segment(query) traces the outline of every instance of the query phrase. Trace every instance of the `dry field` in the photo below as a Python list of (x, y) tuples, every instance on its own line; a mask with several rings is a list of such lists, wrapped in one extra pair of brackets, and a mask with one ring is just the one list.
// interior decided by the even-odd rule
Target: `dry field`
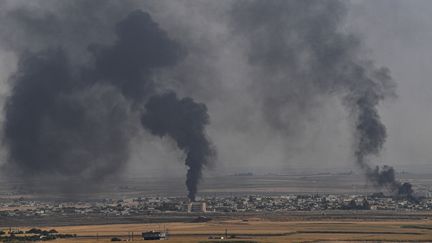
[[(140, 236), (140, 232), (151, 230), (163, 230), (164, 226), (169, 232), (170, 238), (167, 242), (183, 243), (218, 242), (218, 241), (208, 239), (209, 236), (221, 236), (225, 234), (225, 229), (227, 229), (229, 235), (234, 235), (238, 238), (233, 242), (249, 241), (266, 243), (267, 242), (277, 243), (288, 242), (432, 242), (432, 221), (428, 220), (420, 221), (303, 221), (290, 221), (284, 222), (255, 219), (245, 220), (212, 221), (205, 223), (178, 223), (156, 224), (132, 224), (75, 226), (55, 227), (55, 229), (61, 233), (68, 233), (77, 234), (79, 237), (75, 239), (61, 240), (54, 241), (67, 243), (72, 242), (86, 243), (101, 242), (110, 242), (111, 237), (118, 237), (125, 240), (129, 239), (130, 232), (134, 232), (134, 241), (143, 241)], [(234, 240), (224, 241), (231, 242)]]

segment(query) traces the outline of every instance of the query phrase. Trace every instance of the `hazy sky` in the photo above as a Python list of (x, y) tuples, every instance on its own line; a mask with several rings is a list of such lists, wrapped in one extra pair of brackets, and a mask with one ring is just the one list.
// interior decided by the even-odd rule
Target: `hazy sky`
[[(423, 172), (429, 169), (432, 157), (429, 151), (432, 143), (432, 113), (429, 106), (432, 101), (432, 70), (429, 66), (432, 60), (432, 50), (429, 45), (432, 41), (432, 2), (425, 0), (406, 1), (402, 0), (355, 0), (347, 4), (347, 15), (345, 19), (346, 31), (353, 32), (361, 38), (367, 55), (374, 59), (377, 65), (388, 67), (397, 85), (397, 98), (384, 101), (379, 109), (388, 130), (388, 138), (381, 156), (378, 162), (395, 166), (397, 170)], [(210, 133), (218, 148), (219, 158), (215, 171), (229, 171), (233, 169), (259, 171), (302, 170), (312, 169), (317, 170), (357, 170), (351, 156), (350, 133), (346, 118), (347, 114), (337, 99), (326, 101), (320, 112), (313, 115), (304, 125), (307, 132), (294, 140), (285, 138), (277, 132), (266, 131), (266, 125), (259, 121), (259, 115), (244, 114), (247, 100), (238, 101), (238, 96), (243, 96), (243, 91), (237, 85), (241, 86), (242, 82), (232, 82), (240, 72), (246, 72), (243, 67), (230, 64), (237, 61), (230, 51), (225, 52), (219, 61), (226, 81), (225, 86), (234, 94), (235, 98), (227, 94), (228, 98), (233, 99), (234, 106), (227, 106), (220, 100), (208, 103), (211, 112), (221, 114), (212, 116), (213, 123), (210, 128)], [(202, 38), (209, 38), (204, 31), (215, 30), (210, 35), (218, 41), (224, 40), (224, 21), (211, 21), (218, 18), (218, 12), (214, 11), (203, 17), (199, 14), (190, 16), (185, 22), (189, 23), (194, 22), (194, 27), (204, 29), (195, 34)], [(235, 121), (239, 113), (244, 117), (249, 117), (251, 122), (243, 127), (235, 127)], [(174, 9), (180, 18), (185, 15), (183, 8), (180, 14)], [(229, 42), (222, 45), (235, 45)]]
[[(0, 21), (5, 21), (0, 30), (0, 75), (1, 83), (0, 90), (2, 105), (9, 92), (8, 78), (16, 69), (17, 53), (25, 49), (38, 51), (51, 43), (66, 45), (66, 49), (77, 63), (86, 62), (86, 46), (94, 42), (111, 43), (113, 39), (112, 26), (130, 10), (140, 8), (150, 13), (153, 19), (175, 40), (187, 47), (188, 55), (176, 68), (157, 74), (155, 80), (165, 80), (166, 86), (177, 91), (182, 96), (189, 96), (207, 105), (211, 123), (207, 129), (208, 136), (217, 148), (217, 159), (205, 175), (243, 171), (266, 172), (357, 170), (352, 157), (352, 138), (348, 115), (338, 97), (318, 97), (305, 106), (313, 107), (306, 112), (292, 108), (285, 111), (295, 129), (277, 129), (265, 119), (272, 115), (260, 108), (258, 96), (266, 87), (257, 87), (252, 80), (257, 77), (248, 63), (242, 38), (232, 33), (231, 11), (232, 1), (162, 1), (132, 2), (117, 10), (118, 4), (106, 4), (96, 12), (91, 12), (92, 6), (88, 6), (88, 12), (81, 13), (93, 16), (81, 21), (92, 21), (95, 26), (83, 28), (81, 36), (69, 32), (80, 28), (80, 21), (73, 21), (75, 9), (71, 9), (60, 1), (14, 1), (0, 0)], [(339, 23), (345, 32), (360, 36), (364, 55), (375, 61), (376, 65), (388, 67), (397, 86), (397, 98), (385, 100), (379, 107), (382, 118), (388, 129), (388, 138), (381, 156), (377, 162), (394, 166), (398, 170), (404, 170), (421, 172), (428, 168), (432, 160), (430, 149), (432, 142), (432, 114), (431, 110), (432, 96), (431, 68), (432, 58), (432, 15), (432, 2), (427, 0), (346, 0), (347, 14)], [(162, 174), (182, 176), (185, 170), (184, 156), (170, 139), (156, 138), (139, 129), (131, 144), (131, 156), (125, 173), (142, 174), (152, 176)], [(65, 28), (61, 34), (53, 35), (47, 27), (47, 33), (31, 33), (32, 28), (26, 29), (27, 21), (41, 23), (36, 20), (43, 18), (46, 12), (59, 15), (62, 24), (73, 27)], [(27, 17), (16, 20), (7, 14), (21, 9)]]
[(365, 44), (370, 50), (370, 54), (379, 64), (387, 66), (391, 69), (392, 76), (398, 85), (398, 98), (391, 102), (386, 102), (381, 108), (383, 118), (388, 128), (389, 137), (383, 156), (385, 162), (407, 170), (415, 169), (420, 170), (415, 166), (419, 166), (423, 169), (428, 169), (432, 159), (429, 149), (432, 143), (432, 128), (431, 124), (432, 114), (430, 107), (432, 100), (432, 84), (431, 80), (432, 72), (430, 66), (432, 62), (432, 50), (429, 45), (432, 41), (432, 17), (429, 13), (432, 9), (432, 2), (425, 0), (403, 1), (381, 0), (379, 1), (353, 1), (349, 9), (348, 26), (363, 37)]

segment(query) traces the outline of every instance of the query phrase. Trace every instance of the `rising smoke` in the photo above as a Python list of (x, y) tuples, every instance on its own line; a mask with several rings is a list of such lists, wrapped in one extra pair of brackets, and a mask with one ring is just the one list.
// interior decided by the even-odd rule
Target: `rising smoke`
[(166, 33), (160, 29), (147, 13), (138, 10), (129, 14), (127, 18), (117, 24), (116, 32), (119, 40), (111, 47), (92, 46), (96, 59), (96, 69), (101, 80), (107, 80), (113, 85), (121, 90), (125, 97), (129, 98), (134, 104), (140, 104), (148, 99), (145, 109), (145, 113), (142, 117), (142, 125), (153, 134), (159, 136), (167, 135), (175, 140), (179, 148), (185, 152), (188, 169), (186, 183), (189, 199), (194, 200), (202, 173), (202, 169), (214, 155), (211, 144), (205, 135), (205, 127), (209, 122), (206, 105), (196, 103), (190, 98), (178, 99), (175, 93), (171, 93), (164, 95), (155, 95), (155, 85), (151, 79), (152, 70), (174, 66), (184, 55), (184, 49), (176, 42), (170, 39)]
[(354, 153), (356, 162), (375, 186), (388, 189), (395, 194), (412, 195), (411, 185), (396, 181), (393, 168), (385, 166), (380, 170), (370, 165), (371, 156), (379, 156), (387, 136), (386, 129), (379, 116), (378, 106), (383, 99), (395, 96), (395, 84), (391, 78), (387, 68), (379, 68), (362, 53), (361, 43), (355, 35), (345, 32), (342, 25), (346, 10), (344, 4), (338, 0), (312, 1), (305, 0), (283, 1), (275, 0), (273, 1), (238, 1), (232, 11), (232, 21), (233, 31), (241, 34), (248, 47), (248, 60), (256, 71), (254, 85), (259, 88), (258, 95), (262, 96), (262, 105), (266, 119), (274, 128), (290, 132), (296, 128), (297, 119), (304, 120), (302, 115), (312, 111), (317, 105), (320, 96), (336, 95), (341, 98), (353, 121), (354, 133)]
[(141, 119), (143, 126), (149, 130), (153, 134), (160, 137), (169, 136), (174, 140), (179, 148), (185, 152), (186, 156), (185, 163), (188, 168), (186, 184), (189, 192), (188, 196), (191, 201), (194, 201), (197, 191), (197, 186), (201, 178), (203, 167), (209, 164), (214, 155), (214, 151), (211, 144), (205, 134), (205, 127), (209, 122), (209, 117), (207, 113), (207, 109), (205, 105), (200, 103), (196, 103), (193, 99), (189, 98), (179, 99), (175, 93), (168, 93), (162, 95), (151, 97), (146, 106), (146, 112)]
[[(66, 52), (60, 48), (22, 55), (18, 70), (11, 79), (13, 88), (6, 105), (5, 132), (4, 142), (9, 149), (7, 166), (24, 177), (45, 178), (49, 185), (53, 181), (63, 180), (68, 189), (77, 185), (69, 185), (73, 179), (82, 183), (99, 181), (110, 175), (115, 175), (124, 168), (129, 156), (129, 142), (134, 133), (132, 127), (129, 123), (133, 123), (134, 114), (143, 110), (143, 106), (149, 97), (152, 97), (146, 107), (149, 111), (144, 117), (158, 119), (170, 119), (167, 126), (160, 129), (167, 129), (166, 133), (176, 140), (178, 145), (187, 155), (186, 164), (189, 168), (187, 175), (187, 186), (191, 200), (195, 197), (203, 166), (207, 164), (211, 155), (209, 142), (204, 135), (204, 130), (209, 121), (206, 105), (196, 103), (190, 98), (178, 100), (174, 93), (169, 96), (157, 96), (156, 86), (164, 86), (153, 82), (153, 72), (174, 66), (184, 54), (184, 50), (161, 29), (146, 12), (135, 10), (116, 25), (117, 39), (113, 45), (92, 44), (88, 47), (94, 57), (94, 65), (76, 67), (69, 63)], [(169, 113), (178, 110), (182, 117), (177, 117), (178, 124)], [(155, 132), (155, 124), (150, 123), (148, 127), (154, 135), (165, 135)], [(162, 99), (163, 106), (156, 106), (158, 99)], [(167, 97), (169, 102), (163, 102)], [(183, 137), (182, 132), (188, 132)]]
[[(0, 27), (1, 44), (13, 49), (22, 56), (17, 71), (11, 78), (11, 92), (5, 107), (4, 142), (9, 150), (9, 162), (5, 165), (26, 178), (33, 174), (40, 178), (62, 178), (66, 183), (75, 177), (84, 181), (99, 181), (120, 171), (128, 160), (130, 138), (136, 134), (136, 122), (154, 135), (173, 139), (185, 154), (188, 171), (187, 185), (190, 199), (194, 199), (203, 168), (208, 164), (214, 153), (203, 129), (209, 124), (206, 106), (176, 94), (165, 92), (172, 89), (183, 96), (199, 96), (198, 100), (205, 100), (210, 112), (216, 102), (222, 108), (222, 119), (230, 120), (224, 124), (236, 123), (234, 129), (246, 131), (251, 120), (246, 111), (240, 115), (235, 112), (225, 114), (227, 104), (217, 99), (228, 99), (231, 107), (247, 103), (254, 110), (261, 110), (266, 123), (286, 140), (295, 140), (292, 135), (302, 131), (298, 126), (319, 110), (323, 98), (338, 97), (348, 112), (352, 128), (355, 161), (374, 185), (400, 195), (412, 195), (410, 183), (401, 183), (396, 180), (394, 169), (388, 166), (375, 167), (372, 162), (380, 155), (387, 137), (386, 129), (377, 110), (382, 101), (395, 96), (395, 85), (387, 68), (377, 67), (365, 53), (358, 36), (345, 31), (344, 20), (347, 8), (342, 0), (304, 0), (218, 1), (211, 4), (198, 1), (145, 1), (154, 10), (155, 21), (147, 12), (135, 10), (136, 1), (110, 1), (94, 0), (54, 1), (44, 0), (32, 5), (21, 1), (21, 6), (7, 13), (0, 7), (0, 20), (5, 24)], [(168, 71), (178, 82), (173, 87), (157, 75)], [(238, 100), (249, 92), (251, 97)], [(259, 120), (257, 130), (264, 126)], [(215, 128), (219, 133), (226, 127)], [(236, 90), (225, 91), (233, 86)], [(163, 123), (154, 123), (165, 118)]]

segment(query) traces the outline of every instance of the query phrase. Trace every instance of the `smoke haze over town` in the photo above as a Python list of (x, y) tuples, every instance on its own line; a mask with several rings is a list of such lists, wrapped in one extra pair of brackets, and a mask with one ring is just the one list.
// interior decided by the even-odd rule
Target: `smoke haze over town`
[(191, 0), (169, 1), (111, 1), (0, 0), (0, 90), (2, 139), (0, 166), (2, 180), (19, 179), (32, 186), (33, 178), (66, 194), (82, 190), (92, 191), (106, 180), (115, 181), (130, 177), (183, 178), (185, 194), (193, 201), (203, 181), (212, 176), (251, 172), (257, 174), (294, 174), (300, 172), (353, 172), (380, 191), (405, 195), (413, 193), (412, 185), (400, 179), (399, 172), (430, 173), (432, 134), (430, 104), (432, 100), (431, 64), (432, 50), (429, 45), (432, 41), (432, 3), (428, 1), (379, 0), (267, 1), (211, 1)]

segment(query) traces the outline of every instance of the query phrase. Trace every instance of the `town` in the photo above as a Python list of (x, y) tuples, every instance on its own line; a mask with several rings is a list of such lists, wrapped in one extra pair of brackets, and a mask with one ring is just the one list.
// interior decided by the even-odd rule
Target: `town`
[(255, 195), (215, 197), (208, 197), (200, 198), (199, 202), (193, 202), (200, 205), (198, 208), (194, 207), (191, 208), (188, 199), (179, 197), (156, 197), (128, 198), (119, 200), (109, 199), (87, 202), (83, 201), (69, 202), (61, 202), (39, 201), (21, 198), (17, 199), (2, 199), (0, 203), (0, 217), (32, 217), (69, 216), (75, 215), (78, 216), (124, 216), (145, 215), (161, 213), (185, 212), (218, 213), (251, 212), (269, 212), (302, 211), (347, 210), (385, 210), (408, 211), (424, 211), (432, 209), (432, 198), (420, 198), (415, 201), (404, 198), (397, 198), (385, 196), (379, 193), (369, 195), (291, 195), (269, 196)]

